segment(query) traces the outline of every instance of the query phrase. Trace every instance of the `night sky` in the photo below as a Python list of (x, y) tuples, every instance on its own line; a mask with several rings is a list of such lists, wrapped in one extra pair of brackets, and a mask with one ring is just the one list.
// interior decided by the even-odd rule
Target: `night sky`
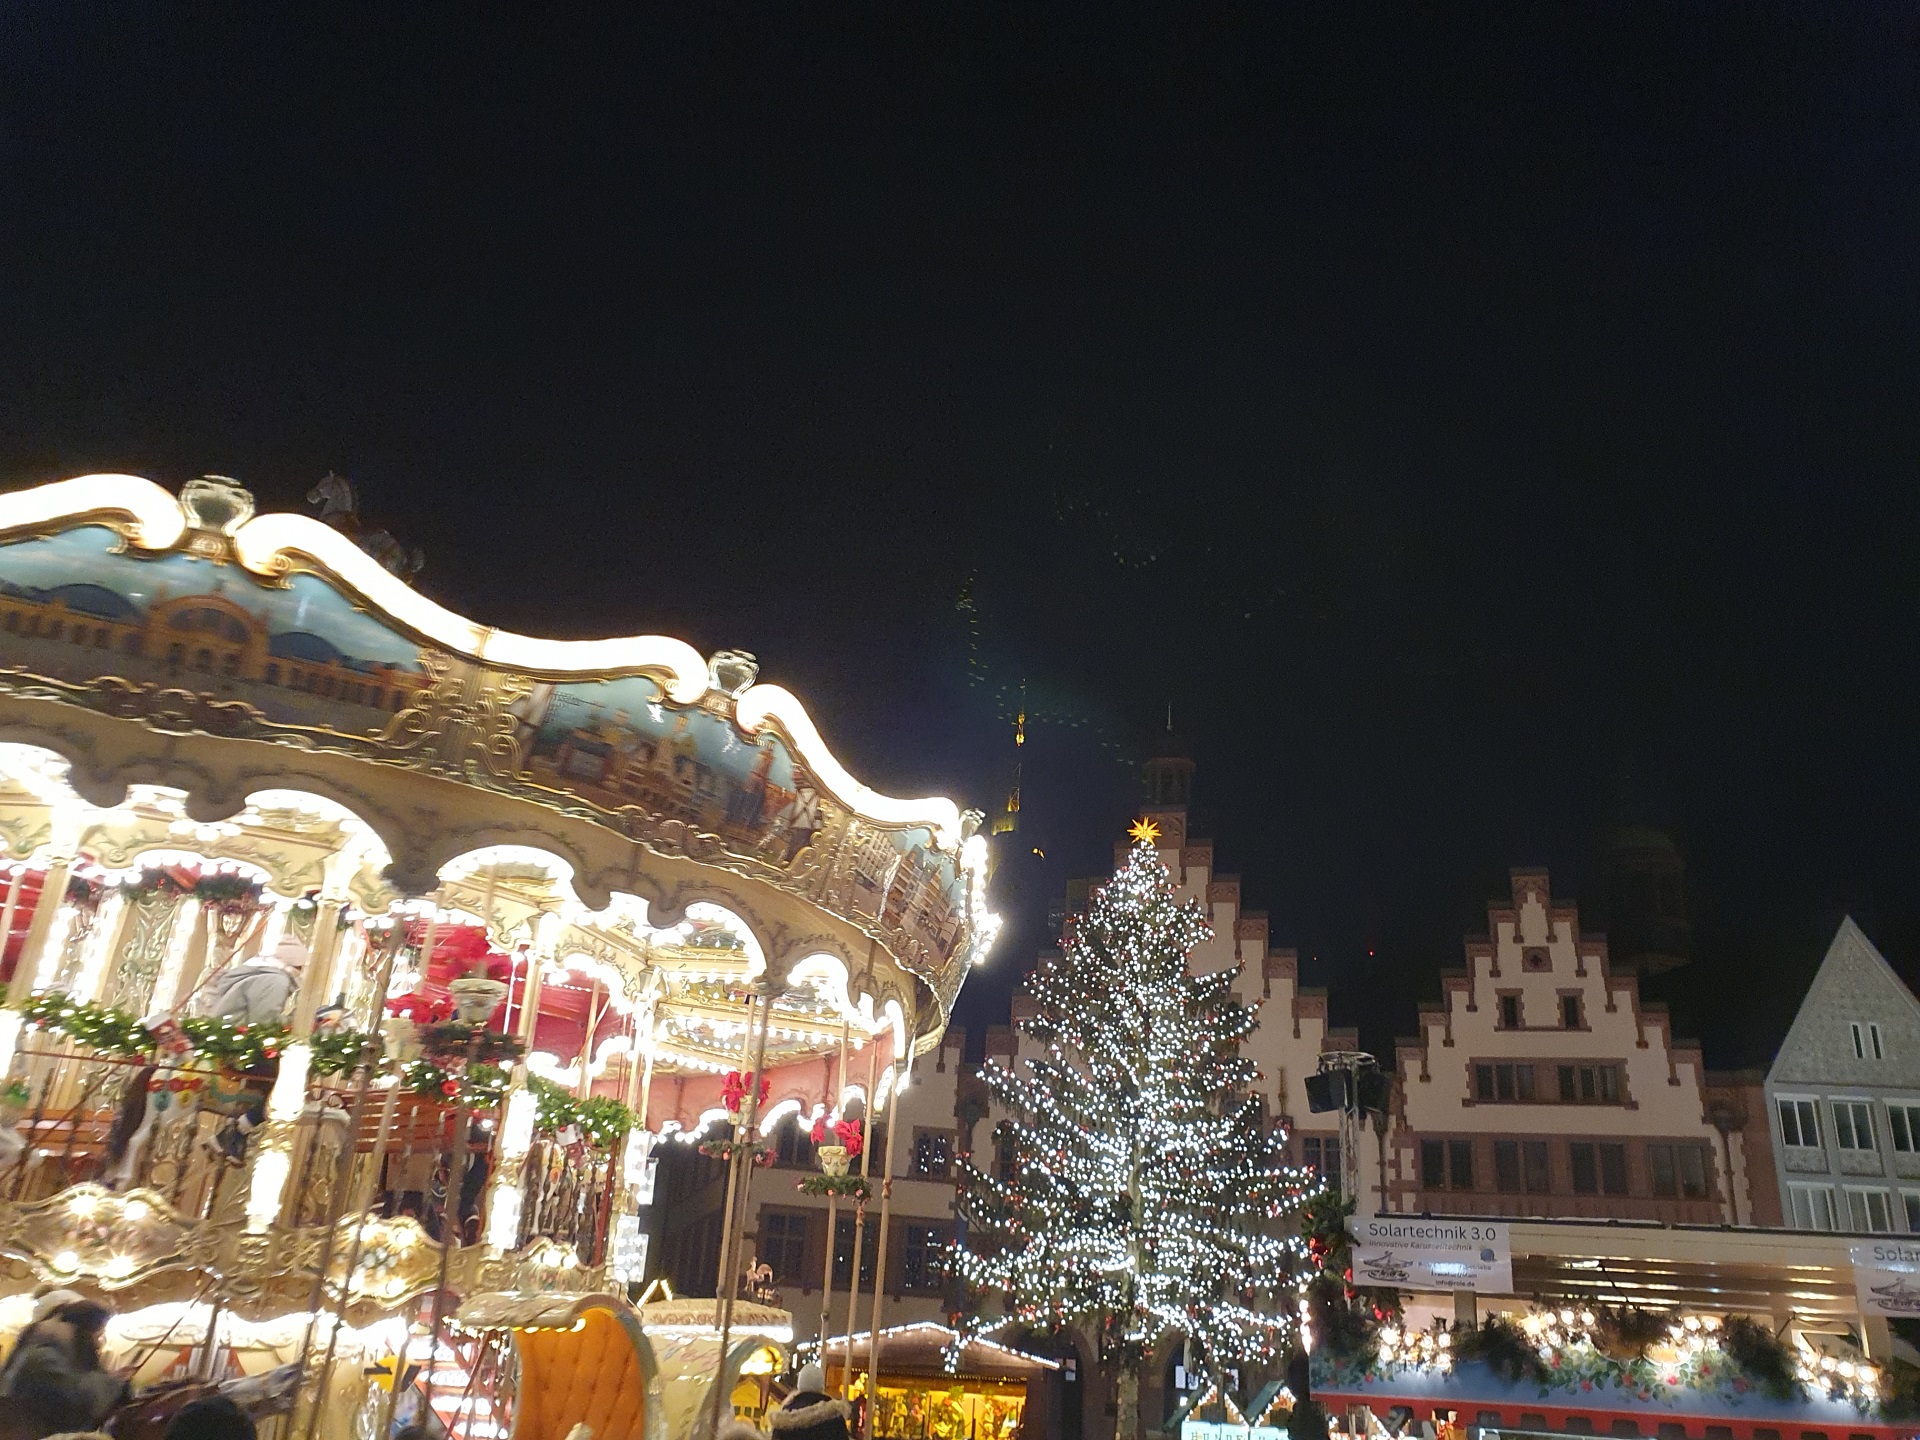
[(1595, 830), (1620, 817), (1666, 827), (1687, 857), (1696, 964), (1659, 988), (1718, 1065), (1766, 1063), (1841, 915), (1851, 911), (1911, 982), (1920, 977), (1917, 481), (1920, 477), (1920, 12), (1855, 5), (1045, 7), (118, 5), (17, 0), (0, 9), (0, 483), (125, 469), (167, 482), (226, 472), (285, 509), (330, 468), (358, 483), (367, 517), (427, 549), (426, 592), (488, 623), (567, 637), (657, 631), (760, 654), (764, 675), (797, 690), (854, 773), (893, 792), (945, 791), (989, 809), (1005, 795), (1014, 703), (1027, 686), (1026, 838), (1047, 854), (1004, 900), (1015, 925), (962, 1012), (992, 1019), (1039, 941), (1047, 893), (1103, 865), (1134, 804), (1132, 769), (1171, 707), (1199, 763), (1196, 826), (1372, 1046), (1404, 1033), (1515, 864), (1551, 864), (1558, 894), (1584, 897)]

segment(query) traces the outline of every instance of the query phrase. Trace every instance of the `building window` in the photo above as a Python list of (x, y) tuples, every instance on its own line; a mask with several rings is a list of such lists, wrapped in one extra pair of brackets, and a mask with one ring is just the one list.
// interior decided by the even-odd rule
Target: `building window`
[(267, 663), (264, 673), (265, 683), (271, 685), (278, 686), (280, 682), (280, 666), (276, 663)]
[(1530, 1063), (1480, 1063), (1475, 1067), (1477, 1099), (1484, 1102), (1530, 1102), (1535, 1099), (1534, 1068)]
[(994, 1179), (1003, 1184), (1014, 1183), (1018, 1177), (1018, 1161), (1015, 1130), (1011, 1122), (1002, 1122), (994, 1131)]
[(775, 1133), (775, 1162), (782, 1166), (812, 1168), (816, 1162), (815, 1149), (811, 1141), (811, 1126), (804, 1126), (799, 1115), (789, 1115), (780, 1122)]
[(1599, 1192), (1599, 1180), (1596, 1147), (1590, 1142), (1571, 1142), (1568, 1148), (1573, 1191), (1578, 1195), (1593, 1195)]
[(1548, 1144), (1544, 1141), (1522, 1141), (1522, 1155), (1525, 1185), (1528, 1193), (1541, 1194), (1551, 1189), (1548, 1156)]
[(1850, 1029), (1853, 1048), (1856, 1059), (1872, 1059), (1877, 1061), (1885, 1058), (1880, 1028), (1876, 1022), (1850, 1022)]
[(1870, 1102), (1837, 1100), (1832, 1103), (1836, 1144), (1840, 1150), (1869, 1151), (1876, 1149), (1875, 1145)]
[(1846, 1192), (1851, 1229), (1857, 1232), (1874, 1233), (1887, 1233), (1892, 1230), (1891, 1197), (1888, 1191), (1875, 1189), (1857, 1189), (1849, 1187)]
[(1474, 1187), (1474, 1169), (1473, 1142), (1469, 1140), (1454, 1140), (1449, 1142), (1449, 1161), (1451, 1169), (1451, 1189), (1470, 1192)]
[(1302, 1141), (1303, 1160), (1306, 1166), (1314, 1170), (1325, 1185), (1337, 1196), (1342, 1190), (1342, 1176), (1340, 1142), (1336, 1136), (1307, 1136)]
[(1550, 952), (1543, 948), (1528, 948), (1523, 953), (1523, 968), (1529, 971), (1548, 971), (1551, 967)]
[(1788, 1183), (1788, 1197), (1789, 1221), (1793, 1228), (1804, 1230), (1831, 1231), (1836, 1228), (1832, 1189), (1826, 1186)]
[(1623, 1196), (1629, 1193), (1628, 1171), (1625, 1145), (1618, 1143), (1601, 1143), (1599, 1147), (1602, 1187), (1605, 1194)]
[(1703, 1147), (1693, 1144), (1655, 1144), (1647, 1146), (1652, 1192), (1656, 1197), (1702, 1199), (1707, 1197), (1705, 1154)]
[(1894, 1149), (1899, 1152), (1910, 1153), (1920, 1150), (1920, 1105), (1888, 1103), (1887, 1110)]
[(1578, 1194), (1626, 1195), (1628, 1191), (1626, 1152), (1624, 1144), (1612, 1143), (1570, 1142), (1569, 1159), (1574, 1191)]
[(1516, 994), (1504, 994), (1499, 997), (1499, 1013), (1500, 1027), (1504, 1029), (1521, 1029), (1521, 1003), (1520, 996)]
[(1906, 1226), (1909, 1233), (1920, 1233), (1920, 1192), (1904, 1191), (1902, 1197)]
[(914, 1133), (913, 1150), (913, 1174), (921, 1178), (944, 1179), (949, 1177), (953, 1158), (954, 1138), (950, 1131), (918, 1129)]
[(902, 1291), (924, 1291), (940, 1289), (945, 1280), (946, 1244), (944, 1226), (910, 1223), (904, 1225), (901, 1278)]
[(1563, 1028), (1572, 1029), (1580, 1029), (1583, 1025), (1581, 1009), (1581, 997), (1576, 994), (1566, 994), (1561, 996), (1561, 1012)]
[(1817, 1121), (1817, 1111), (1813, 1100), (1780, 1098), (1777, 1105), (1783, 1144), (1788, 1147), (1810, 1149), (1822, 1148)]
[(1494, 1145), (1496, 1184), (1499, 1190), (1506, 1193), (1544, 1194), (1550, 1190), (1550, 1174), (1547, 1143), (1543, 1141), (1525, 1141), (1497, 1140)]
[(1559, 1096), (1561, 1103), (1598, 1104), (1614, 1104), (1619, 1102), (1621, 1090), (1619, 1067), (1610, 1065), (1562, 1065), (1557, 1067)]
[(19, 613), (15, 611), (7, 611), (5, 617), (5, 629), (9, 632), (18, 633), (19, 627)]
[(757, 1253), (759, 1260), (770, 1266), (776, 1284), (805, 1284), (807, 1213), (763, 1209), (761, 1213)]
[(1471, 1140), (1422, 1140), (1421, 1155), (1423, 1188), (1436, 1191), (1450, 1188), (1457, 1191), (1471, 1191), (1474, 1187), (1473, 1144)]
[[(850, 1218), (840, 1218), (835, 1227), (834, 1282), (837, 1288), (849, 1286), (851, 1282), (851, 1257), (854, 1243), (855, 1221)], [(861, 1249), (860, 1276), (862, 1286), (869, 1286), (872, 1282), (877, 1243), (877, 1224), (869, 1223), (863, 1227)]]

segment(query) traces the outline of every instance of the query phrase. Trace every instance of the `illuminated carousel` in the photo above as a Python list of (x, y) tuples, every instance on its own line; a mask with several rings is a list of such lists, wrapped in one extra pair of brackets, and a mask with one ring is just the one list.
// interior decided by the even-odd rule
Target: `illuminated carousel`
[[(867, 1107), (883, 1107), (937, 1040), (969, 967), (985, 955), (996, 924), (984, 908), (985, 840), (948, 800), (897, 800), (873, 793), (833, 759), (791, 694), (757, 683), (753, 658), (657, 637), (557, 643), (479, 627), (423, 598), (374, 557), (349, 508), (333, 523), (287, 514), (254, 515), (250, 494), (224, 478), (187, 485), (178, 499), (147, 480), (94, 475), (0, 497), (0, 1339), (11, 1338), (51, 1286), (105, 1300), (116, 1312), (105, 1337), (109, 1363), (135, 1365), (158, 1415), (169, 1401), (224, 1382), (285, 1436), (383, 1436), (391, 1425), (481, 1439), (561, 1440), (580, 1422), (599, 1436), (705, 1434), (785, 1364), (785, 1313), (741, 1298), (735, 1279), (753, 1160), (762, 1141), (790, 1113), (856, 1152)], [(649, 1274), (644, 1212), (662, 1145), (688, 1143), (729, 1168), (716, 1299), (629, 1301)], [(818, 1178), (888, 1223), (858, 1174)]]

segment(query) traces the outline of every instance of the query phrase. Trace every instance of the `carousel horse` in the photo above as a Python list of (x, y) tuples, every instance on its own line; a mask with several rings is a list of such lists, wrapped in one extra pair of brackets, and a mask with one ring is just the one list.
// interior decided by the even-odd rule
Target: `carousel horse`
[(318, 519), (345, 534), (389, 572), (409, 584), (424, 566), (425, 558), (421, 547), (405, 547), (386, 529), (366, 529), (359, 513), (356, 492), (349, 480), (330, 471), (307, 495), (307, 503), (320, 506)]

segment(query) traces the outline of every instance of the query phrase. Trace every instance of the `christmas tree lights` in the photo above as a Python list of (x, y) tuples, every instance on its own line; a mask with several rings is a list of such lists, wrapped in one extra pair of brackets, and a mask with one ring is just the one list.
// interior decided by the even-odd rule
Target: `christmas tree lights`
[(1138, 1376), (1146, 1357), (1163, 1338), (1186, 1336), (1215, 1378), (1228, 1365), (1275, 1360), (1290, 1343), (1303, 1275), (1311, 1268), (1297, 1215), (1318, 1181), (1285, 1163), (1283, 1132), (1267, 1129), (1250, 1088), (1258, 1075), (1239, 1047), (1256, 1023), (1256, 1011), (1233, 998), (1239, 968), (1190, 976), (1186, 957), (1211, 932), (1196, 901), (1181, 902), (1151, 843), (1142, 841), (1090, 903), (1057, 958), (1042, 965), (1027, 983), (1038, 1013), (1020, 1023), (1021, 1033), (1041, 1051), (1011, 1068), (989, 1062), (981, 1076), (1011, 1128), (1010, 1167), (1002, 1181), (963, 1161), (961, 1205), (968, 1233), (954, 1255), (956, 1270), (981, 1298), (1002, 1297), (1004, 1323), (1088, 1330), (1120, 1374), (1119, 1435), (1130, 1440), (1137, 1428)]

